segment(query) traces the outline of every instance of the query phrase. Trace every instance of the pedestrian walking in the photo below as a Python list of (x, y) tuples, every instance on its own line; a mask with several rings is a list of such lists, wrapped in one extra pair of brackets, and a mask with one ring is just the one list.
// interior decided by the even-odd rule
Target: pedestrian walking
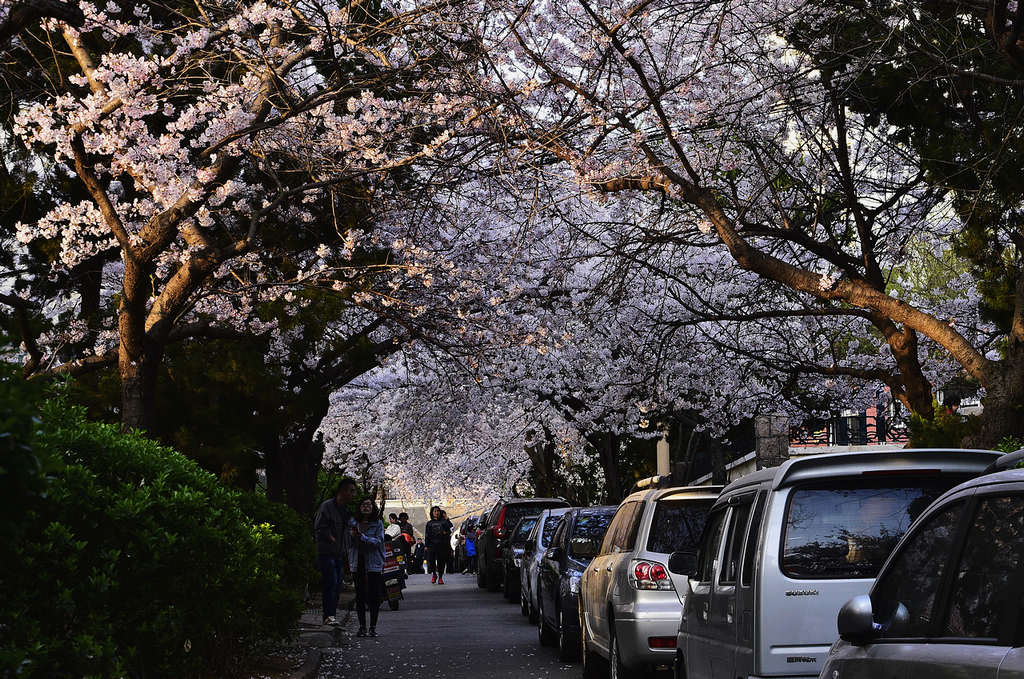
[[(359, 622), (358, 637), (378, 637), (376, 629), (382, 595), (384, 591), (383, 568), (385, 558), (384, 543), (384, 527), (378, 517), (376, 508), (372, 500), (366, 498), (359, 506), (352, 529), (352, 540), (349, 550), (349, 561), (353, 569), (356, 588), (356, 609)], [(366, 613), (369, 609), (369, 631), (366, 625)]]
[(348, 547), (351, 541), (349, 529), (355, 524), (347, 505), (354, 500), (356, 492), (356, 482), (347, 477), (339, 483), (334, 496), (321, 504), (314, 519), (314, 529), (318, 555), (317, 559), (322, 581), (322, 611), (324, 624), (336, 624), (337, 604), (346, 563), (349, 555)]
[(432, 583), (444, 585), (443, 578), (447, 564), (451, 556), (451, 549), (450, 540), (453, 526), (445, 517), (440, 507), (435, 506), (431, 508), (431, 520), (427, 523), (424, 531), (427, 548), (430, 554), (430, 560), (432, 576)]
[(471, 529), (465, 537), (466, 569), (464, 573), (468, 574), (476, 572), (476, 563), (477, 559), (476, 544), (476, 537), (474, 531)]
[(419, 574), (423, 574), (423, 568), (426, 555), (425, 545), (421, 539), (418, 539), (412, 552), (412, 572)]

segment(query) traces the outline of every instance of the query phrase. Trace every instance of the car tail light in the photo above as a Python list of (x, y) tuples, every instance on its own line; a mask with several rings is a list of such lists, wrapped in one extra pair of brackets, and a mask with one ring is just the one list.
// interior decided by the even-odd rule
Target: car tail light
[(502, 508), (497, 519), (494, 529), (494, 535), (500, 539), (504, 538), (506, 533), (505, 524), (507, 506)]
[(674, 590), (674, 586), (666, 567), (661, 563), (648, 560), (633, 560), (629, 574), (629, 582), (636, 590)]
[(674, 637), (649, 637), (649, 647), (653, 649), (673, 649), (677, 647), (677, 638), (673, 636)]

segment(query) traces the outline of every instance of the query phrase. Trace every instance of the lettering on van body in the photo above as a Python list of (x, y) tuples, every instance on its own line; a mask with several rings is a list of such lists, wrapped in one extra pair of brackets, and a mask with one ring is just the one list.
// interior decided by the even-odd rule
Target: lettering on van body
[(808, 656), (791, 656), (787, 658), (787, 663), (815, 663), (817, 662), (816, 658)]
[(788, 597), (803, 596), (819, 596), (819, 590), (787, 590), (784, 595)]

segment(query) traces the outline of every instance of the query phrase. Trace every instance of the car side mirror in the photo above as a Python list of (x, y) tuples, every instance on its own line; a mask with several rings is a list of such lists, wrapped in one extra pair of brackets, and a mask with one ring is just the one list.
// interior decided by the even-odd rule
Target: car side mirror
[(548, 549), (544, 557), (551, 560), (559, 561), (562, 557), (563, 551), (561, 547), (553, 547)]
[(697, 551), (693, 549), (687, 549), (678, 551), (672, 553), (669, 560), (668, 567), (669, 571), (678, 575), (691, 576), (695, 575), (698, 569), (698, 564)]
[(583, 559), (592, 559), (597, 556), (600, 549), (600, 545), (597, 540), (582, 538), (573, 538), (571, 546), (571, 550), (574, 556)]
[(883, 623), (876, 622), (872, 601), (870, 595), (860, 595), (847, 602), (840, 611), (837, 620), (838, 633), (841, 639), (855, 645), (863, 645), (883, 635), (898, 636), (905, 627), (909, 621), (909, 612), (903, 604), (897, 602), (890, 617)]

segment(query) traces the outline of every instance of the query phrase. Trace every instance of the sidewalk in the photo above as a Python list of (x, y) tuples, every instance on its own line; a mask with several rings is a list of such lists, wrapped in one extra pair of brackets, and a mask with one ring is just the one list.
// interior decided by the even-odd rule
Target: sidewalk
[(296, 634), (292, 640), (272, 649), (264, 658), (260, 668), (253, 673), (251, 679), (313, 679), (317, 676), (323, 649), (338, 648), (347, 644), (352, 633), (346, 630), (349, 620), (355, 613), (348, 608), (355, 600), (355, 591), (350, 588), (342, 591), (339, 597), (337, 618), (340, 624), (336, 625), (322, 625), (323, 616), (319, 601), (313, 602), (307, 601), (307, 607), (298, 620)]

